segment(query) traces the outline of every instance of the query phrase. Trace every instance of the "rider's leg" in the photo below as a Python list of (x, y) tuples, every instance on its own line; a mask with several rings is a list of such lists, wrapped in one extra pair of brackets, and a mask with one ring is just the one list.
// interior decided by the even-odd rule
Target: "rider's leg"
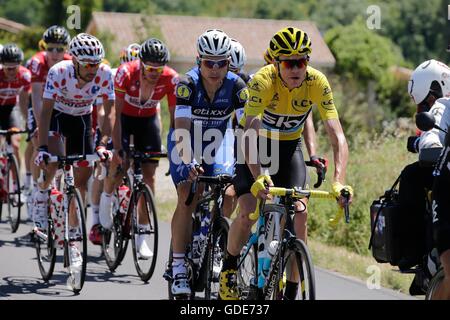
[(108, 174), (103, 183), (103, 191), (100, 198), (99, 209), (99, 219), (102, 226), (106, 229), (111, 229), (113, 221), (112, 212), (112, 196), (113, 192), (117, 185), (119, 185), (122, 179), (126, 169), (121, 166), (117, 163), (113, 161), (109, 166), (109, 170)]
[[(37, 227), (44, 229), (46, 229), (47, 224), (48, 204), (49, 190), (55, 174), (57, 170), (57, 163), (49, 163), (44, 170), (36, 170), (34, 173), (34, 179), (38, 182), (37, 189), (33, 196), (33, 219)], [(64, 145), (59, 137), (52, 136), (48, 138), (48, 145), (49, 153), (53, 155), (62, 155), (64, 151)], [(45, 178), (42, 182), (40, 178), (41, 172), (45, 173), (42, 178)]]
[(171, 225), (172, 237), (173, 258), (172, 265), (172, 271), (174, 279), (171, 290), (174, 295), (180, 295), (190, 294), (191, 291), (187, 277), (187, 271), (185, 263), (185, 256), (186, 248), (190, 241), (192, 232), (192, 213), (196, 205), (199, 193), (199, 189), (192, 202), (188, 207), (185, 203), (191, 189), (191, 183), (187, 182), (178, 184), (177, 189), (178, 196), (177, 205), (173, 216)]

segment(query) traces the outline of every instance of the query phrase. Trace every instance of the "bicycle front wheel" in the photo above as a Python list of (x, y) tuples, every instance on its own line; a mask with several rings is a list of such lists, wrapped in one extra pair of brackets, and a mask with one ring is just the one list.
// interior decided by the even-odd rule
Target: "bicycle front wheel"
[(66, 241), (65, 246), (66, 262), (69, 269), (69, 276), (68, 283), (71, 287), (74, 293), (79, 293), (84, 285), (87, 266), (87, 241), (84, 206), (80, 193), (78, 189), (73, 189), (75, 190), (68, 195), (69, 213), (69, 224), (68, 228), (69, 232), (68, 238), (68, 242)]
[(436, 293), (436, 289), (439, 287), (443, 280), (445, 276), (443, 267), (432, 277), (432, 278), (428, 287), (428, 289), (425, 296), (425, 300), (434, 300), (434, 294)]
[(53, 221), (49, 218), (48, 223), (47, 232), (35, 232), (35, 246), (39, 270), (44, 281), (47, 282), (52, 277), (56, 260), (55, 234)]
[(154, 199), (151, 190), (147, 185), (143, 185), (137, 192), (133, 192), (128, 210), (132, 210), (128, 214), (132, 213), (132, 227), (131, 229), (133, 253), (134, 261), (137, 272), (142, 281), (147, 282), (151, 277), (154, 271), (156, 265), (158, 245), (158, 231), (157, 216)]
[[(300, 239), (296, 239), (287, 243), (285, 248), (281, 250), (282, 255), (281, 266), (278, 272), (277, 282), (275, 285), (271, 299), (278, 300), (286, 299), (299, 300), (315, 300), (315, 280), (313, 263), (308, 249), (304, 242)], [(286, 295), (286, 284), (288, 279), (291, 282), (298, 282), (297, 291), (295, 295), (289, 296)]]
[(119, 211), (119, 207), (118, 198), (116, 193), (113, 199), (113, 209), (112, 209), (115, 214), (113, 214), (113, 225), (111, 230), (104, 230), (102, 236), (102, 247), (105, 257), (108, 268), (112, 273), (119, 266), (122, 261), (125, 254), (127, 248), (129, 235), (125, 234), (124, 221), (124, 214)]
[(206, 264), (206, 273), (205, 296), (205, 300), (217, 300), (219, 295), (219, 280), (224, 258), (226, 253), (228, 232), (229, 228), (228, 222), (224, 218), (220, 217), (214, 221), (212, 226), (213, 230), (212, 237), (212, 242), (210, 242), (207, 249)]
[(8, 220), (9, 220), (12, 233), (16, 232), (18, 228), (20, 223), (21, 209), (21, 197), (20, 182), (18, 170), (17, 161), (14, 155), (8, 156), (6, 179), (6, 189), (8, 193), (6, 198), (8, 210)]

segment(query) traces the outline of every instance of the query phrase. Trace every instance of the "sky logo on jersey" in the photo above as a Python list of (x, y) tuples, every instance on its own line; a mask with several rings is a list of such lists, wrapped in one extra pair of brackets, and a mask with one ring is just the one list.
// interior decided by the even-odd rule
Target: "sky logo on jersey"
[(263, 115), (263, 119), (262, 120), (263, 124), (266, 128), (273, 129), (286, 132), (293, 132), (298, 130), (304, 123), (309, 113), (304, 114), (299, 116), (287, 115), (279, 115), (271, 113), (265, 111)]
[(189, 100), (190, 97), (192, 93), (192, 91), (187, 85), (183, 84), (179, 84), (176, 89), (176, 97), (184, 99)]

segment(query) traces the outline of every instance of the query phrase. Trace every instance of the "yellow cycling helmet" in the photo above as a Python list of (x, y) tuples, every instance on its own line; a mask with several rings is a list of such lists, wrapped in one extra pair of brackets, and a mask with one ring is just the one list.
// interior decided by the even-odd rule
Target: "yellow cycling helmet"
[(285, 55), (289, 56), (297, 54), (300, 55), (308, 55), (312, 53), (311, 46), (311, 41), (307, 34), (303, 31), (297, 28), (293, 27), (286, 27), (275, 34), (270, 41), (269, 47), (269, 51), (272, 56), (275, 60), (281, 55)]
[(265, 52), (263, 58), (264, 56), (264, 59), (266, 63), (266, 65), (274, 63), (273, 62), (273, 58), (270, 52), (270, 51), (269, 47)]

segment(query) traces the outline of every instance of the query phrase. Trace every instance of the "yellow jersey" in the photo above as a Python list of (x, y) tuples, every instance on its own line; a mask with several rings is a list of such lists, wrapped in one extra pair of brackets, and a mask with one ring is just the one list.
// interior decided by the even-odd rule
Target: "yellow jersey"
[(271, 138), (277, 138), (277, 136), (270, 133), (278, 132), (278, 140), (294, 140), (300, 138), (303, 131), (305, 121), (312, 109), (313, 104), (317, 105), (322, 120), (337, 119), (338, 114), (334, 104), (332, 92), (328, 81), (325, 75), (319, 71), (307, 65), (306, 77), (300, 87), (289, 90), (279, 76), (275, 66), (271, 64), (262, 68), (256, 73), (248, 84), (249, 97), (244, 109), (244, 115), (239, 123), (244, 127), (247, 116), (258, 116), (262, 121), (262, 135)]

